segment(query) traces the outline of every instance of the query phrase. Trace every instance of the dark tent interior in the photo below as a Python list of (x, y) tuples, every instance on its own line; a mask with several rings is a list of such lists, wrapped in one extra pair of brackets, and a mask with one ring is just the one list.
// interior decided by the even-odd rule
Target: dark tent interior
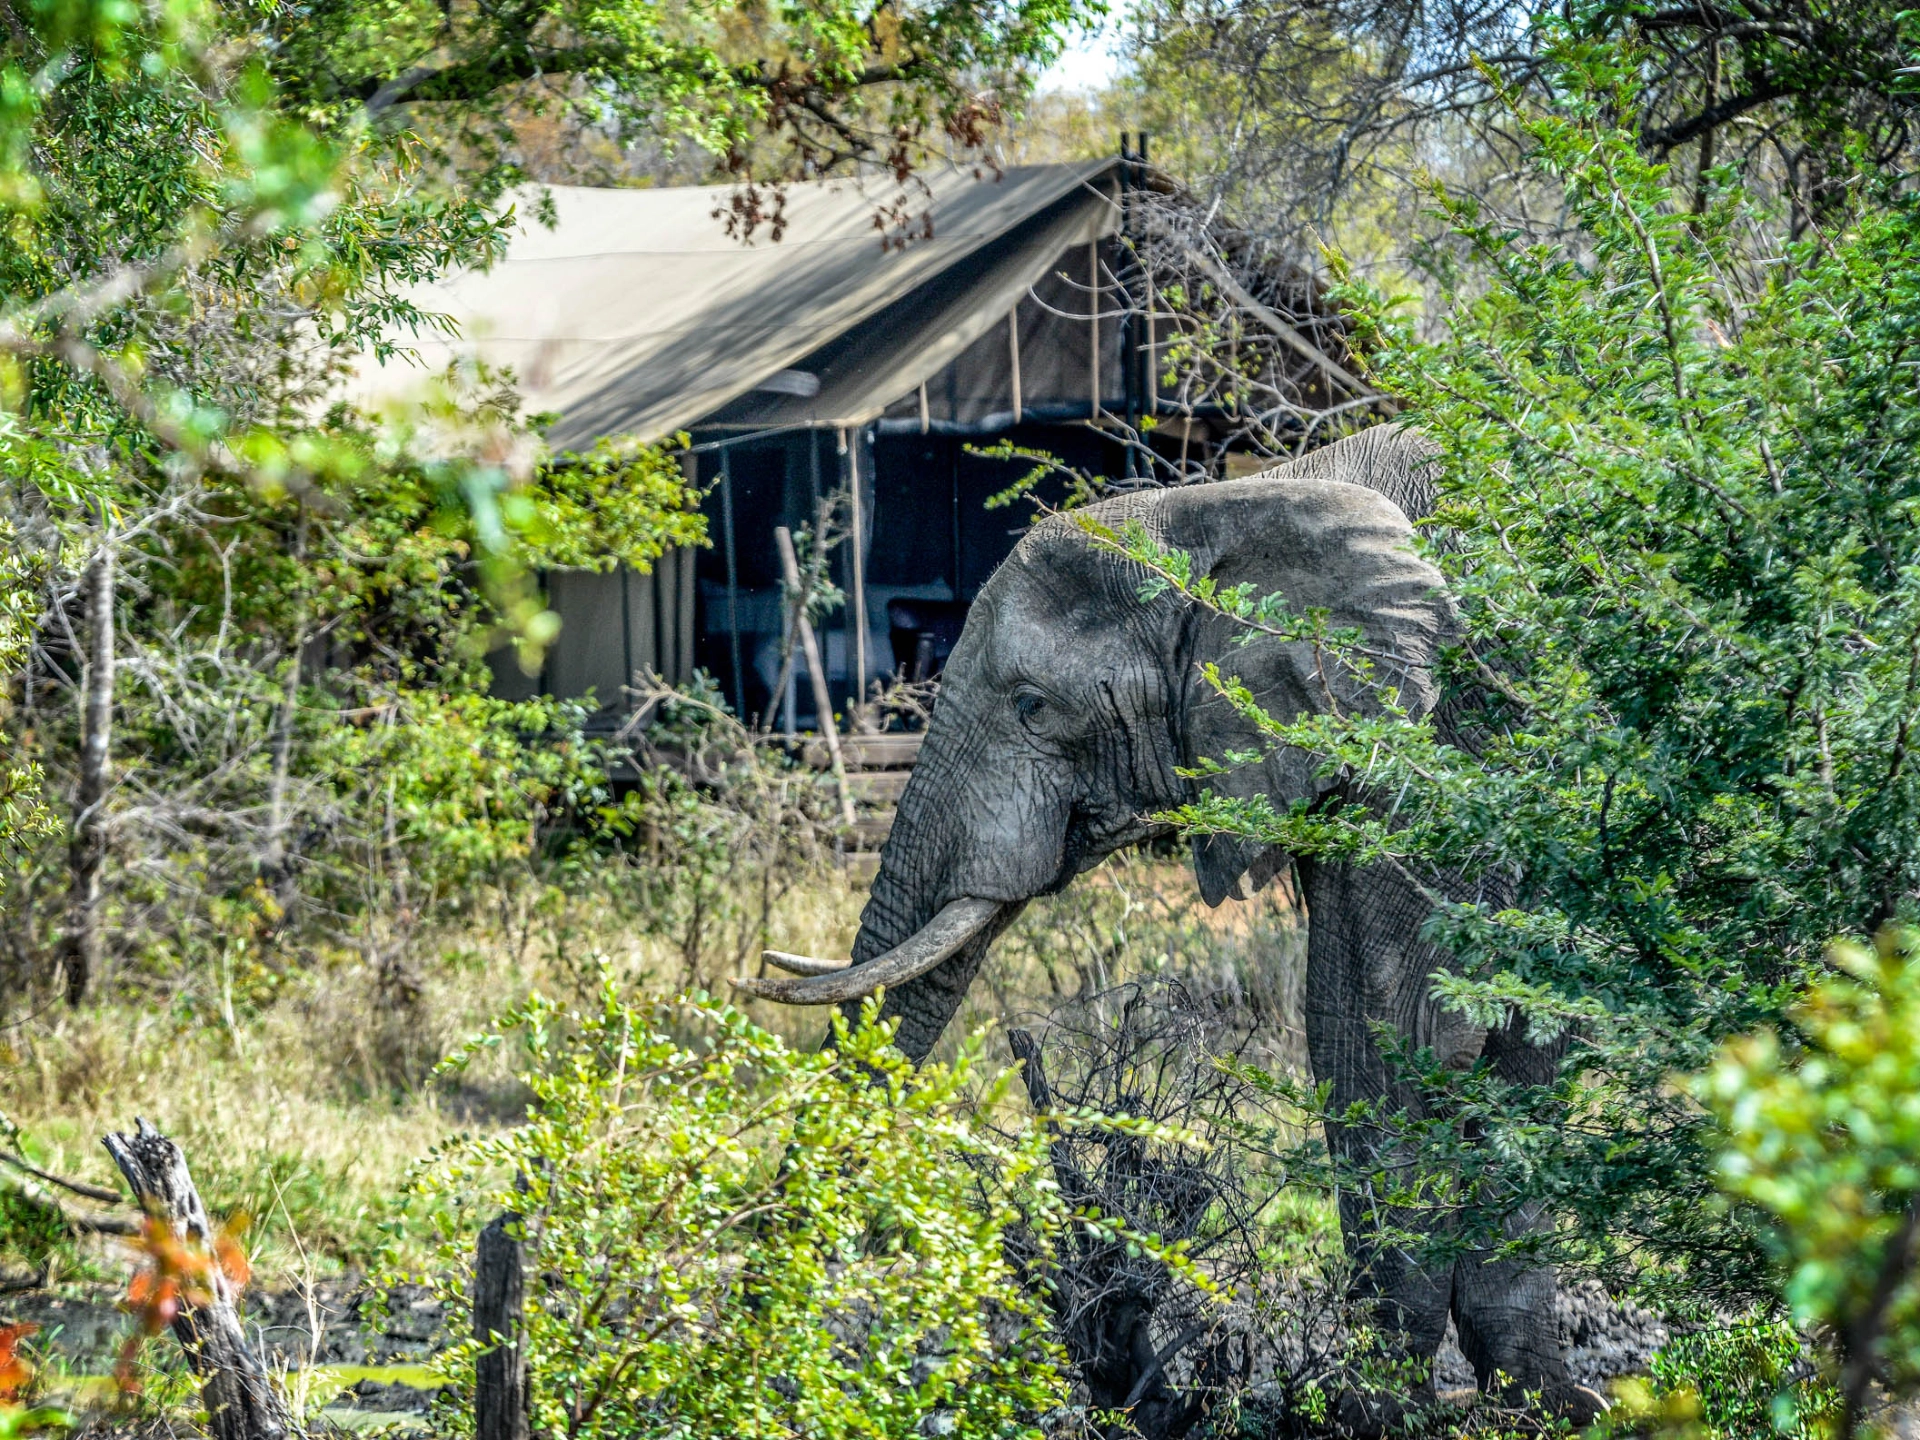
[[(1084, 476), (1127, 482), (1150, 445), (1181, 474), (1225, 466), (1221, 414), (1163, 389), (1180, 318), (1160, 306), (1132, 225), (1150, 175), (1138, 154), (1107, 161), (1010, 169), (997, 176), (935, 175), (928, 180), (932, 235), (899, 247), (875, 244), (873, 197), (857, 188), (816, 181), (790, 187), (792, 227), (779, 244), (737, 245), (717, 233), (708, 192), (560, 190), (560, 226), (528, 237), (494, 272), (469, 277), (440, 302), (469, 316), (478, 352), (530, 376), (529, 405), (560, 415), (548, 439), (564, 449), (611, 436), (689, 444), (682, 464), (702, 491), (709, 546), (663, 554), (647, 573), (616, 565), (547, 574), (546, 596), (562, 627), (536, 677), (498, 656), (495, 694), (592, 697), (602, 726), (626, 724), (638, 675), (684, 685), (703, 669), (739, 714), (801, 730), (818, 727), (812, 675), (789, 636), (776, 531), (812, 532), (822, 497), (835, 497), (829, 578), (845, 598), (816, 617), (827, 703), (839, 713), (885, 680), (937, 675), (979, 590), (1035, 515), (1030, 499), (988, 505), (1036, 467), (1031, 457), (980, 453), (997, 446), (1044, 454)], [(1298, 357), (1277, 384), (1305, 391), (1326, 375)], [(1058, 504), (1067, 488), (1057, 476), (1036, 486), (1032, 498)]]
[[(864, 442), (862, 578), (867, 620), (866, 678), (925, 678), (943, 662), (967, 605), (1014, 545), (1035, 511), (1025, 497), (995, 509), (987, 503), (1034, 469), (1031, 461), (983, 456), (976, 449), (1003, 438), (1096, 474), (1113, 473), (1119, 446), (1085, 426), (1024, 425), (982, 438), (935, 434), (880, 434)], [(773, 529), (811, 527), (819, 499), (843, 483), (848, 466), (835, 432), (807, 430), (733, 444), (700, 456), (700, 479), (714, 484), (705, 505), (715, 545), (698, 556), (694, 662), (714, 676), (728, 700), (749, 714), (764, 714), (780, 669), (784, 618)], [(820, 640), (830, 693), (837, 703), (857, 692), (858, 643), (852, 633), (852, 554), (843, 545), (832, 559), (831, 577), (849, 601), (820, 624)], [(790, 686), (797, 726), (814, 726), (812, 693), (803, 671)], [(734, 580), (728, 589), (724, 485), (731, 492)], [(1031, 492), (1043, 502), (1059, 503), (1065, 483), (1049, 478)]]

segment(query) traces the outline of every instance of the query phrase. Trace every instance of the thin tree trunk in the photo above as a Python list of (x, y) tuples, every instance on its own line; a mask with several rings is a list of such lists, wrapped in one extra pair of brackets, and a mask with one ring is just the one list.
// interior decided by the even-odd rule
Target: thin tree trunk
[[(809, 608), (814, 594), (820, 589), (829, 549), (826, 544), (831, 503), (829, 497), (817, 497), (815, 505), (809, 563), (805, 572), (797, 572), (801, 577), (797, 586), (789, 586), (784, 593), (784, 624), (780, 670), (759, 729), (769, 733), (788, 695), (800, 642), (799, 628), (793, 617)], [(786, 717), (788, 739), (793, 737), (793, 712), (789, 706)]]
[(1847, 1318), (1840, 1328), (1843, 1359), (1840, 1377), (1842, 1416), (1838, 1433), (1842, 1440), (1851, 1440), (1865, 1428), (1876, 1367), (1876, 1351), (1889, 1307), (1913, 1270), (1915, 1241), (1920, 1238), (1920, 1196), (1910, 1201), (1898, 1232), (1891, 1238), (1872, 1292), (1862, 1313)]
[[(284, 678), (281, 700), (276, 716), (272, 742), (268, 824), (263, 869), (283, 911), (290, 898), (291, 864), (287, 846), (291, 759), (308, 610), (303, 598), (296, 606), (292, 640), (291, 662)], [(292, 549), (296, 561), (305, 560), (307, 520), (303, 509), (297, 524)]]
[(278, 889), (288, 869), (287, 839), (291, 757), (294, 719), (301, 674), (300, 648), (296, 645), (283, 684), (281, 700), (276, 718), (272, 744), (268, 829), (266, 840), (264, 870)]
[[(1717, 127), (1709, 126), (1702, 134), (1699, 142), (1695, 192), (1692, 209), (1695, 215), (1704, 215), (1709, 201), (1709, 174), (1715, 163), (1715, 142)], [(1719, 42), (1717, 38), (1709, 42), (1708, 61), (1703, 108), (1709, 110), (1718, 102), (1720, 67)]]
[[(855, 822), (854, 808), (821, 656), (803, 603), (795, 608), (795, 623), (804, 655), (808, 663), (817, 712), (818, 728), (827, 748), (833, 777), (838, 790), (843, 821), (850, 829)], [(786, 527), (775, 527), (775, 538), (784, 577), (790, 592), (804, 595), (792, 538)]]
[(98, 970), (101, 951), (102, 883), (107, 851), (106, 798), (110, 779), (115, 677), (115, 558), (111, 543), (102, 542), (86, 572), (88, 650), (82, 685), (82, 742), (69, 857), (70, 884), (67, 926), (60, 957), (69, 1004), (82, 1003)]

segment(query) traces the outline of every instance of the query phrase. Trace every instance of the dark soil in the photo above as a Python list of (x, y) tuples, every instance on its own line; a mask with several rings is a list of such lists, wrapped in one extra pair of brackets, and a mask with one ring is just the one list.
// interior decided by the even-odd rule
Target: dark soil
[[(320, 1282), (310, 1291), (291, 1289), (250, 1293), (243, 1303), (243, 1318), (269, 1365), (379, 1367), (425, 1363), (446, 1343), (441, 1304), (420, 1287), (402, 1287), (393, 1294), (388, 1315), (374, 1317), (362, 1279), (350, 1278)], [(102, 1375), (112, 1372), (129, 1328), (116, 1293), (103, 1288), (79, 1295), (32, 1292), (0, 1297), (0, 1323), (31, 1322), (41, 1327), (34, 1340), (43, 1355), (71, 1374)], [(380, 1411), (424, 1411), (430, 1394), (409, 1386), (364, 1379), (342, 1394), (337, 1405)]]
[[(245, 1305), (245, 1319), (272, 1360), (293, 1367), (324, 1365), (380, 1367), (424, 1363), (447, 1341), (441, 1304), (419, 1287), (404, 1287), (394, 1294), (385, 1317), (374, 1316), (361, 1279), (323, 1280), (311, 1291), (287, 1289), (250, 1294)], [(1586, 1280), (1563, 1288), (1558, 1307), (1572, 1378), (1604, 1395), (1612, 1378), (1641, 1372), (1667, 1336), (1667, 1327), (1651, 1311), (1612, 1299), (1598, 1283)], [(0, 1322), (31, 1321), (41, 1326), (38, 1344), (72, 1373), (110, 1373), (126, 1333), (126, 1318), (111, 1292), (62, 1296), (39, 1292), (0, 1297)], [(341, 1395), (336, 1405), (387, 1413), (425, 1411), (431, 1395), (409, 1386), (364, 1378)], [(1444, 1395), (1472, 1390), (1475, 1378), (1449, 1329), (1435, 1366), (1436, 1389)]]

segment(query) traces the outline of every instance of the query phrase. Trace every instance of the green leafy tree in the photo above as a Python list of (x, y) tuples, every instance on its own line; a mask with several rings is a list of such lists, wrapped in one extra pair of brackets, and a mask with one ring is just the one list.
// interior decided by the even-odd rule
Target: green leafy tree
[[(651, 139), (697, 148), (743, 179), (812, 175), (857, 162), (884, 163), (903, 179), (929, 148), (977, 148), (1023, 94), (1030, 75), (1053, 58), (1069, 25), (1106, 7), (1083, 0), (942, 0), (873, 4), (813, 0), (774, 9), (734, 4), (624, 0), (612, 5), (546, 0), (505, 9), (455, 9), (409, 0), (329, 0), (301, 11), (263, 10), (248, 33), (293, 104), (309, 115), (382, 124), (397, 111), (412, 131), (483, 169), (497, 184), (519, 173), (513, 120), (520, 115), (552, 115), (624, 140)], [(767, 220), (778, 238), (778, 198), (749, 194), (732, 213), (749, 234)]]
[[(505, 1211), (528, 1248), (527, 1354), (538, 1430), (565, 1436), (1040, 1435), (1040, 1416), (1066, 1403), (1066, 1382), (1035, 1293), (1010, 1257), (1010, 1231), (1042, 1244), (1069, 1217), (1050, 1176), (1047, 1125), (1028, 1119), (1008, 1130), (990, 1123), (1015, 1074), (983, 1075), (977, 1039), (950, 1065), (912, 1066), (870, 1004), (857, 1025), (836, 1017), (833, 1047), (796, 1051), (734, 1011), (704, 1002), (633, 1006), (606, 980), (598, 1007), (574, 1013), (537, 998), (503, 1019), (501, 1030), (473, 1042), (455, 1064), (519, 1029), (526, 1044), (527, 1121), (509, 1131), (454, 1141), (421, 1162), (410, 1196), (420, 1216), (438, 1216), (441, 1262), (432, 1279), (460, 1315), (475, 1222)], [(467, 1336), (434, 1363), (464, 1389), (487, 1336)]]
[[(458, 375), (405, 409), (361, 415), (328, 404), (356, 352), (392, 353), (412, 331), (451, 323), (416, 307), (410, 285), (497, 258), (519, 214), (500, 199), (519, 171), (507, 142), (520, 120), (549, 104), (634, 142), (676, 137), (726, 160), (739, 176), (792, 174), (884, 157), (904, 183), (930, 129), (972, 146), (1075, 11), (1071, 0), (858, 9), (829, 2), (771, 14), (734, 4), (462, 11), (381, 3), (247, 9), (176, 0), (134, 7), (64, 0), (6, 14), (0, 42), (0, 406), (7, 527), (0, 531), (0, 644), (15, 738), (0, 786), (0, 843), (22, 939), (7, 964), (44, 953), (78, 1001), (110, 957), (200, 934), (223, 906), (284, 929), (303, 879), (364, 861), (367, 845), (309, 857), (316, 840), (386, 825), (386, 801), (334, 762), (362, 751), (335, 727), (380, 712), (386, 731), (457, 712), (483, 752), (545, 744), (529, 713), (463, 703), (485, 687), (481, 653), (510, 638), (530, 669), (555, 628), (533, 577), (546, 565), (644, 568), (667, 548), (703, 541), (697, 506), (670, 451), (609, 441), (583, 456), (551, 457), (502, 376)], [(491, 794), (537, 831), (549, 787), (530, 781)], [(778, 198), (744, 189), (732, 214), (738, 228), (778, 227)], [(449, 829), (429, 849), (452, 851), (455, 810), (425, 808)], [(378, 908), (390, 887), (373, 884), (350, 911)], [(426, 733), (387, 754), (437, 753)], [(543, 768), (525, 752), (508, 769)]]
[[(1457, 958), (1437, 984), (1447, 1003), (1491, 1025), (1521, 1012), (1536, 1037), (1573, 1036), (1557, 1083), (1527, 1090), (1401, 1055), (1435, 1119), (1407, 1134), (1415, 1175), (1366, 1177), (1409, 1205), (1496, 1221), (1518, 1204), (1544, 1201), (1565, 1225), (1529, 1242), (1545, 1253), (1662, 1285), (1673, 1304), (1770, 1302), (1777, 1293), (1751, 1209), (1715, 1207), (1712, 1125), (1671, 1075), (1703, 1068), (1720, 1040), (1778, 1020), (1838, 935), (1867, 935), (1916, 907), (1920, 802), (1910, 748), (1920, 705), (1920, 540), (1914, 529), (1920, 408), (1906, 379), (1920, 322), (1920, 210), (1896, 190), (1859, 185), (1874, 201), (1814, 244), (1774, 249), (1764, 204), (1731, 189), (1703, 215), (1639, 145), (1640, 53), (1564, 38), (1555, 55), (1558, 107), (1547, 115), (1510, 96), (1535, 171), (1563, 188), (1573, 236), (1539, 240), (1467, 197), (1434, 191), (1451, 234), (1427, 258), (1448, 314), (1445, 334), (1424, 344), (1357, 290), (1377, 374), (1439, 448), (1431, 552), (1458, 598), (1460, 633), (1443, 666), (1455, 745), (1384, 695), (1374, 716), (1267, 717), (1222, 666), (1216, 682), (1278, 744), (1317, 755), (1345, 803), (1286, 812), (1210, 798), (1174, 816), (1194, 831), (1229, 830), (1298, 852), (1518, 883), (1509, 910), (1436, 901), (1428, 932)], [(1137, 533), (1108, 539), (1167, 583), (1246, 621), (1249, 643), (1308, 643), (1367, 678), (1364, 648), (1276, 599), (1214, 592)]]
[[(1709, 6), (1610, 0), (1562, 8), (1505, 0), (1142, 0), (1132, 7), (1134, 75), (1116, 98), (1153, 130), (1161, 163), (1241, 217), (1255, 239), (1307, 254), (1331, 235), (1353, 258), (1395, 264), (1422, 222), (1415, 212), (1422, 171), (1439, 170), (1457, 187), (1497, 204), (1512, 201), (1515, 169), (1531, 137), (1508, 123), (1510, 95), (1550, 110), (1564, 93), (1561, 43), (1570, 35), (1630, 56), (1636, 91), (1626, 128), (1646, 159), (1672, 165), (1675, 189), (1697, 209), (1723, 184), (1782, 197), (1769, 219), (1796, 233), (1844, 214), (1859, 155), (1889, 171), (1912, 167), (1920, 34), (1913, 11), (1897, 0), (1738, 0)], [(1530, 192), (1519, 213), (1549, 214), (1556, 198), (1550, 185)]]

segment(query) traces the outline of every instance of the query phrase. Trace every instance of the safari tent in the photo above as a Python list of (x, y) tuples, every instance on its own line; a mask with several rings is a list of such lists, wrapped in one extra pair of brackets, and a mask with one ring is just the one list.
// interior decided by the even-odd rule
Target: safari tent
[[(807, 526), (821, 494), (844, 488), (848, 542), (836, 552), (834, 579), (850, 599), (820, 638), (831, 696), (862, 696), (876, 676), (937, 669), (980, 585), (1015, 544), (1027, 507), (989, 509), (984, 502), (1032, 467), (972, 452), (1003, 440), (1046, 451), (1087, 472), (1119, 477), (1132, 469), (1122, 435), (1158, 406), (1153, 330), (1113, 283), (1128, 267), (1127, 194), (1147, 178), (1144, 163), (1127, 154), (1099, 162), (982, 172), (952, 167), (899, 185), (846, 180), (793, 184), (779, 197), (777, 237), (766, 224), (746, 242), (730, 232), (727, 189), (550, 187), (555, 225), (526, 224), (501, 265), (450, 279), (417, 298), (460, 321), (459, 338), (412, 342), (430, 369), (466, 354), (514, 369), (531, 409), (560, 416), (548, 436), (559, 448), (586, 448), (602, 436), (692, 437), (687, 463), (705, 488), (711, 548), (667, 555), (650, 574), (566, 572), (545, 577), (563, 629), (537, 678), (499, 667), (500, 693), (593, 694), (615, 714), (632, 675), (648, 669), (678, 683), (703, 667), (741, 710), (759, 713), (779, 675), (784, 620), (774, 528)], [(813, 708), (804, 670), (784, 697), (790, 722), (809, 725)]]

